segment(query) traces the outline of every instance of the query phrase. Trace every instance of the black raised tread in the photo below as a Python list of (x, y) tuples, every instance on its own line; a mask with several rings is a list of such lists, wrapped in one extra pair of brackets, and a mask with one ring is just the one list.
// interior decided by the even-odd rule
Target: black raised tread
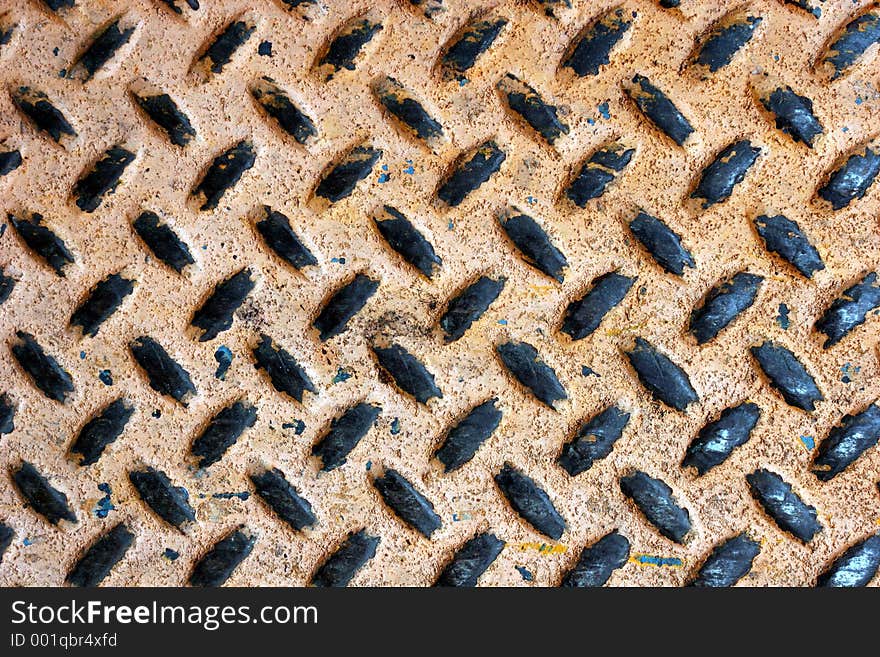
[(566, 522), (555, 507), (549, 495), (530, 477), (506, 462), (503, 467), (495, 476), (495, 481), (498, 487), (513, 509), (517, 513), (537, 531), (555, 540), (559, 539), (566, 528)]

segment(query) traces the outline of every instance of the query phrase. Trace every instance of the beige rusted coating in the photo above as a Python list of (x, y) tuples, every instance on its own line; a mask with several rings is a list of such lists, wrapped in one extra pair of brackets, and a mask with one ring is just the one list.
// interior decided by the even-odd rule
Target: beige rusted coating
[[(697, 36), (737, 3), (684, 1), (680, 10), (664, 10), (649, 0), (622, 3), (639, 15), (599, 76), (578, 78), (558, 64), (575, 34), (614, 2), (575, 2), (552, 19), (528, 3), (444, 0), (445, 9), (429, 20), (402, 1), (326, 2), (307, 22), (275, 1), (214, 0), (180, 18), (153, 0), (82, 0), (60, 19), (36, 2), (0, 1), (18, 26), (12, 43), (0, 49), (0, 137), (23, 152), (24, 167), (0, 180), (2, 212), (40, 212), (78, 258), (60, 279), (9, 228), (0, 238), (0, 265), (19, 282), (0, 310), (0, 386), (19, 403), (14, 432), (0, 438), (0, 516), (17, 534), (0, 567), (1, 585), (57, 585), (97, 534), (124, 519), (137, 539), (105, 585), (183, 585), (196, 558), (240, 522), (258, 535), (255, 549), (230, 578), (229, 585), (302, 585), (348, 531), (363, 527), (382, 538), (375, 558), (352, 580), (355, 585), (429, 585), (459, 545), (480, 530), (493, 530), (508, 546), (480, 580), (483, 585), (524, 585), (518, 565), (534, 574), (532, 585), (556, 585), (585, 545), (617, 527), (639, 554), (679, 558), (681, 568), (626, 564), (608, 583), (616, 585), (680, 585), (716, 543), (746, 529), (763, 547), (743, 585), (807, 585), (845, 547), (880, 527), (880, 450), (874, 449), (828, 484), (815, 479), (801, 435), (821, 440), (844, 413), (860, 410), (879, 396), (875, 317), (825, 352), (811, 325), (841, 290), (880, 264), (879, 187), (838, 213), (814, 201), (817, 184), (840, 156), (875, 135), (880, 114), (876, 57), (831, 84), (813, 73), (814, 60), (832, 33), (866, 2), (825, 1), (821, 20), (773, 0), (755, 0), (749, 7), (765, 18), (755, 37), (728, 67), (705, 79), (685, 66)], [(764, 411), (750, 442), (703, 478), (678, 466), (695, 432), (726, 407), (749, 398)], [(701, 348), (685, 333), (689, 312), (715, 282), (742, 269), (765, 276), (756, 303), (714, 340)], [(749, 495), (744, 476), (758, 466), (780, 473), (818, 512), (824, 531), (807, 547), (780, 531)], [(683, 415), (651, 400), (621, 354), (637, 335), (650, 340), (686, 370), (702, 400)], [(693, 538), (683, 547), (662, 537), (621, 494), (617, 479), (635, 467), (666, 481), (694, 520)], [(769, 337), (794, 350), (814, 375), (826, 398), (811, 415), (786, 405), (758, 373), (747, 348)], [(511, 510), (491, 479), (507, 460), (545, 487), (569, 526), (555, 549)], [(554, 462), (580, 423), (613, 402), (632, 412), (632, 421), (609, 457), (573, 479)], [(729, 201), (703, 212), (686, 200), (700, 171), (725, 145), (745, 136), (763, 153)], [(511, 203), (541, 222), (571, 263), (561, 286), (525, 264), (499, 229), (497, 215)], [(565, 307), (598, 275), (616, 269), (639, 280), (589, 339), (573, 342), (558, 330)], [(223, 499), (212, 494), (251, 490), (247, 474), (262, 466), (279, 467), (314, 507), (320, 525), (303, 535), (292, 532), (256, 497)], [(449, 426), (474, 404), (498, 396), (503, 423), (466, 466), (446, 476), (431, 456)], [(811, 150), (776, 130), (752, 95), (767, 75), (811, 99), (825, 131)], [(555, 370), (570, 396), (555, 412), (540, 404), (503, 370), (492, 346), (508, 338), (529, 341)], [(817, 246), (827, 267), (808, 282), (764, 249), (750, 222), (767, 211), (796, 219)], [(309, 451), (333, 417), (360, 399), (382, 405), (382, 416), (341, 468), (321, 474)], [(579, 210), (560, 193), (576, 168), (599, 145), (615, 139), (637, 148), (632, 163), (602, 198)], [(126, 473), (142, 463), (160, 468), (189, 491), (198, 520), (185, 534), (168, 527), (139, 500)], [(481, 9), (510, 20), (498, 40), (461, 82), (443, 79), (435, 66), (443, 45)], [(434, 191), (457, 157), (492, 136), (508, 156), (500, 171), (454, 210), (437, 204)], [(208, 472), (197, 472), (188, 447), (211, 416), (236, 398), (257, 405), (258, 421)], [(383, 466), (396, 468), (432, 501), (444, 524), (429, 541), (404, 525), (383, 503), (369, 481)], [(187, 409), (151, 389), (126, 344), (143, 333), (155, 337), (190, 373), (199, 392)], [(260, 280), (228, 331), (202, 344), (189, 320), (216, 284), (247, 264)], [(379, 371), (367, 345), (390, 337), (424, 361), (445, 395), (424, 407), (399, 391)], [(433, 244), (444, 263), (430, 282), (387, 247), (370, 218), (383, 203), (403, 211)], [(509, 71), (557, 106), (570, 131), (550, 147), (508, 112), (494, 85)], [(479, 274), (508, 278), (501, 296), (462, 339), (446, 346), (435, 325), (449, 297)], [(73, 376), (76, 392), (65, 406), (43, 397), (16, 364), (8, 347), (18, 329), (30, 332)], [(681, 279), (662, 272), (624, 227), (640, 207), (679, 231), (698, 264)], [(385, 75), (397, 79), (443, 125), (447, 139), (429, 151), (384, 113), (370, 90)], [(122, 436), (89, 468), (78, 467), (66, 452), (85, 420), (121, 394), (138, 408)], [(673, 99), (697, 131), (682, 149), (648, 123), (623, 92), (622, 82), (641, 72)], [(7, 472), (22, 459), (32, 461), (69, 499), (81, 522), (57, 530), (24, 505)], [(382, 280), (380, 288), (343, 334), (322, 345), (310, 324), (329, 294), (359, 271)], [(190, 192), (214, 157), (243, 138), (255, 144), (256, 164), (212, 211), (200, 212)], [(327, 165), (361, 141), (383, 150), (379, 164), (349, 198), (323, 209), (311, 196)], [(301, 361), (320, 391), (299, 404), (274, 390), (249, 353), (263, 331)], [(317, 55), (344, 21), (366, 11), (384, 25), (350, 71), (340, 71), (328, 83), (312, 69)], [(262, 74), (270, 76), (315, 119), (320, 137), (305, 148), (276, 128), (247, 91)], [(72, 311), (94, 283), (119, 270), (138, 281), (135, 291), (92, 339), (67, 326)], [(74, 182), (114, 143), (138, 153), (119, 186), (93, 214), (81, 213), (70, 199)], [(172, 96), (191, 119), (199, 136), (184, 149), (173, 146), (134, 104), (129, 88), (143, 78)], [(95, 31), (119, 13), (139, 24), (131, 42), (87, 83), (62, 77)], [(130, 226), (143, 208), (157, 212), (188, 242), (198, 263), (181, 277), (152, 257)], [(299, 274), (268, 250), (253, 225), (262, 204), (283, 212), (320, 262)], [(45, 92), (70, 120), (79, 136), (63, 148), (36, 131), (14, 106), (7, 90), (25, 84)], [(241, 13), (257, 23), (256, 31), (222, 72), (202, 81), (192, 64), (214, 34)], [(227, 345), (235, 356), (225, 380), (214, 378), (218, 346)], [(110, 483), (114, 508), (104, 520), (94, 514), (102, 482)], [(775, 321), (782, 302), (791, 310), (788, 331)], [(272, 57), (256, 53), (263, 40), (272, 41)], [(97, 378), (104, 368), (112, 371), (112, 387)], [(181, 553), (175, 562), (162, 556), (166, 547)], [(284, 424), (306, 423), (301, 436)]]

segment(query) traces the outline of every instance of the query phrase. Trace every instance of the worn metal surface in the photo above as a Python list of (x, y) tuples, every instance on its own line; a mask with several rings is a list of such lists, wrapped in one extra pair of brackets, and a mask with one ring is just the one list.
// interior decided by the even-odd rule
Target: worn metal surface
[[(431, 2), (431, 17), (404, 0), (328, 0), (293, 10), (280, 1), (213, 0), (177, 15), (159, 0), (83, 0), (57, 15), (38, 1), (0, 0), (0, 27), (16, 25), (0, 52), (0, 151), (20, 150), (22, 165), (0, 177), (0, 267), (17, 282), (0, 308), (0, 389), (15, 406), (14, 430), (0, 436), (0, 521), (16, 532), (0, 563), (1, 585), (60, 585), (91, 544), (121, 521), (135, 538), (103, 584), (185, 586), (198, 560), (242, 523), (256, 542), (227, 582), (231, 585), (303, 585), (352, 530), (380, 537), (374, 556), (351, 580), (351, 585), (426, 585), (434, 582), (463, 543), (489, 531), (507, 544), (479, 580), (480, 585), (558, 585), (586, 547), (615, 529), (631, 542), (630, 560), (611, 574), (608, 585), (679, 585), (693, 580), (712, 548), (745, 531), (761, 547), (741, 585), (812, 585), (836, 557), (880, 528), (880, 450), (875, 446), (827, 482), (811, 472), (813, 453), (843, 415), (858, 413), (880, 396), (875, 311), (828, 350), (814, 324), (837, 297), (880, 266), (880, 182), (837, 212), (815, 193), (833, 172), (878, 135), (880, 70), (876, 44), (835, 78), (821, 68), (827, 43), (872, 3), (827, 0), (819, 18), (779, 0), (753, 0), (745, 13), (762, 18), (749, 42), (716, 72), (692, 64), (696, 41), (740, 3), (684, 1), (671, 11), (650, 0), (627, 0), (618, 6), (631, 25), (611, 49), (608, 63), (583, 78), (563, 65), (584, 28), (618, 2), (557, 3), (549, 17), (539, 2)], [(762, 409), (750, 439), (701, 477), (680, 465), (690, 442), (725, 409), (748, 400)], [(751, 495), (745, 476), (760, 468), (779, 474), (816, 513), (823, 529), (806, 545), (780, 529)], [(712, 287), (743, 270), (764, 277), (753, 303), (701, 347), (688, 332), (689, 317)], [(788, 405), (763, 376), (749, 350), (767, 340), (790, 349), (803, 364), (824, 396), (811, 414)], [(663, 481), (690, 517), (691, 530), (680, 545), (662, 536), (620, 489), (619, 479), (638, 470)], [(699, 399), (680, 412), (652, 398), (626, 358), (639, 336), (685, 371)], [(574, 477), (556, 461), (582, 423), (613, 404), (632, 416), (608, 455)], [(493, 480), (507, 462), (543, 488), (567, 526), (553, 543), (516, 514)], [(594, 279), (613, 270), (638, 280), (588, 337), (574, 341), (560, 330), (567, 306), (585, 295)], [(464, 465), (448, 473), (432, 455), (471, 408), (495, 397), (500, 425)], [(139, 336), (152, 336), (189, 374), (197, 391), (182, 404), (153, 389), (128, 347)], [(383, 410), (340, 467), (324, 472), (312, 449), (346, 409), (362, 400)], [(154, 467), (187, 491), (196, 519), (179, 531), (150, 510), (129, 480), (129, 472)], [(761, 153), (726, 199), (704, 209), (693, 193), (705, 168), (728, 146), (745, 139)], [(546, 407), (505, 369), (494, 348), (509, 341), (532, 344), (568, 396)], [(558, 281), (528, 264), (499, 223), (512, 207), (534, 219), (569, 263)], [(428, 539), (394, 515), (371, 482), (386, 469), (396, 470), (432, 505), (442, 524)], [(74, 390), (63, 404), (43, 396), (10, 352), (18, 331), (28, 332), (72, 377)], [(796, 223), (825, 263), (808, 279), (764, 245), (753, 220), (782, 214)], [(216, 463), (201, 471), (190, 447), (220, 411), (240, 399), (256, 406), (257, 416)], [(231, 327), (205, 342), (191, 321), (216, 287), (246, 266), (257, 284), (234, 313)], [(448, 302), (481, 276), (506, 279), (502, 292), (462, 337), (448, 343), (438, 323)], [(665, 272), (627, 228), (641, 209), (674, 230), (696, 263), (681, 276)], [(120, 436), (88, 467), (68, 452), (83, 425), (119, 396), (136, 408)], [(616, 141), (636, 152), (599, 197), (578, 208), (564, 193), (594, 152)], [(275, 467), (312, 507), (318, 523), (298, 533), (256, 495), (250, 476)], [(24, 459), (66, 496), (79, 521), (55, 526), (26, 505), (11, 476)], [(397, 343), (422, 362), (442, 393), (422, 405), (396, 387), (371, 350)], [(809, 101), (823, 131), (808, 147), (780, 129), (759, 98), (786, 85)], [(252, 355), (263, 333), (297, 360), (317, 390), (297, 402), (277, 390)], [(387, 204), (403, 214), (438, 256), (430, 280), (389, 245), (374, 224)], [(322, 342), (312, 324), (333, 294), (360, 272), (380, 284), (339, 334)], [(640, 74), (669, 99), (694, 130), (680, 147), (642, 113), (625, 88)], [(490, 139), (506, 156), (499, 169), (453, 208), (437, 199), (437, 190)], [(136, 285), (91, 338), (69, 322), (98, 282), (117, 272)], [(210, 209), (192, 193), (217, 157), (242, 142), (252, 144), (254, 162)], [(144, 211), (155, 212), (187, 245), (195, 261), (180, 274), (157, 258), (131, 225)], [(444, 48), (471, 19), (491, 20), (507, 21), (490, 46), (462, 73), (441, 65)], [(92, 213), (80, 211), (73, 189), (117, 144), (136, 156)], [(58, 274), (22, 240), (5, 215), (28, 219), (36, 211), (76, 259)], [(566, 128), (549, 144), (530, 123), (548, 113), (517, 114), (497, 86), (508, 72), (533, 90)], [(266, 217), (265, 205), (282, 214), (317, 263), (297, 269), (271, 249), (255, 225)], [(19, 86), (45, 93), (77, 133), (53, 142), (14, 104)], [(119, 16), (135, 32), (86, 82), (76, 63), (95, 36)], [(167, 93), (192, 124), (176, 146), (138, 103), (133, 93)], [(443, 131), (426, 142), (375, 94), (389, 76), (396, 101), (414, 98)], [(266, 109), (288, 109), (250, 91), (266, 75), (314, 125), (294, 138)], [(335, 203), (314, 193), (335, 165), (353, 161), (354, 191)], [(343, 47), (326, 56), (332, 38), (363, 26), (381, 24), (351, 61)], [(214, 38), (237, 20), (253, 31), (228, 59)], [(224, 377), (215, 377), (221, 345), (233, 355)], [(366, 175), (359, 165), (382, 152)]]

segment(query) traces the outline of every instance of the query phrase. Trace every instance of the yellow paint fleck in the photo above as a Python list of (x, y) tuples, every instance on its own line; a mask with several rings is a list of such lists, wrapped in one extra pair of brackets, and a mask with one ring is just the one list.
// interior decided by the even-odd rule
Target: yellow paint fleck
[(648, 325), (647, 322), (644, 322), (639, 324), (618, 328), (612, 328), (605, 331), (606, 335), (611, 336), (617, 336), (626, 333), (638, 331), (644, 328)]
[(522, 551), (531, 550), (535, 550), (542, 554), (547, 555), (564, 553), (568, 550), (568, 546), (561, 544), (551, 545), (551, 544), (532, 542), (519, 543), (517, 547)]

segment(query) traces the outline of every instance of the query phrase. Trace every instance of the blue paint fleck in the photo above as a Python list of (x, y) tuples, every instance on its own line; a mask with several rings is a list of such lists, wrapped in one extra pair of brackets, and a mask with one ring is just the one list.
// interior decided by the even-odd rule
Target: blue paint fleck
[(815, 439), (811, 436), (805, 435), (801, 435), (800, 439), (805, 448), (809, 451), (812, 451), (815, 447)]
[(372, 466), (372, 461), (370, 460), (368, 460), (366, 464), (366, 470), (369, 471), (371, 470)]
[(381, 184), (383, 184), (389, 181), (390, 180), (390, 176), (389, 175), (385, 173), (381, 173), (378, 178), (377, 182)]
[(601, 375), (588, 366), (582, 365), (581, 372), (582, 376), (593, 376), (600, 377)]
[(504, 326), (508, 325), (508, 321), (505, 319), (499, 319), (497, 323)]
[(208, 246), (209, 245), (205, 244), (201, 246), (202, 250), (207, 250)]
[(161, 411), (160, 409), (156, 409), (150, 414), (155, 418), (160, 418), (161, 416)]
[(406, 160), (408, 166), (403, 169), (403, 173), (409, 175), (413, 175), (414, 173), (414, 167), (412, 163), (412, 160)]
[(85, 359), (86, 357), (86, 353), (85, 351), (81, 351), (79, 355), (80, 359)]
[(515, 567), (522, 577), (523, 581), (533, 581), (533, 574), (525, 567), (517, 565)]
[[(202, 479), (209, 475), (209, 474), (205, 468), (196, 468), (192, 466), (187, 466), (188, 471), (192, 472), (194, 477), (197, 479)], [(188, 493), (186, 497), (189, 497)]]
[(264, 41), (259, 44), (258, 50), (258, 54), (262, 56), (267, 56), (272, 57), (272, 43), (269, 41)]
[(591, 118), (587, 118), (587, 123), (590, 125), (595, 125), (595, 120)]
[(178, 552), (170, 548), (166, 548), (163, 554), (164, 557), (170, 561), (174, 561), (180, 556)]
[(294, 428), (296, 435), (301, 435), (304, 431), (306, 427), (304, 421), (298, 419), (291, 423), (283, 423), (281, 427), (285, 429)]
[(34, 541), (26, 537), (25, 537), (22, 542), (23, 545), (25, 546), (29, 546), (35, 543), (34, 542)]
[(776, 62), (780, 61), (780, 57), (778, 54), (774, 54), (773, 57)]
[(399, 417), (395, 417), (391, 423), (390, 432), (393, 436), (399, 434), (401, 430), (400, 425)]
[(853, 366), (848, 362), (841, 367), (841, 371), (843, 374), (841, 381), (848, 384), (852, 381), (851, 375), (856, 375), (860, 372), (861, 368), (860, 366)]
[(251, 493), (245, 491), (236, 493), (234, 492), (215, 493), (211, 496), (216, 499), (228, 499), (237, 498), (243, 501), (249, 499)]
[(529, 195), (526, 200), (529, 205), (533, 205), (537, 202), (536, 198), (530, 195)]
[(58, 76), (58, 77), (63, 78), (67, 75), (67, 69), (63, 68), (59, 71)]
[(638, 555), (634, 558), (639, 563), (658, 566), (667, 566), (680, 567), (682, 564), (682, 560), (676, 557), (664, 557), (649, 555)]
[(347, 263), (345, 257), (335, 257), (331, 258), (331, 263), (343, 264)]
[(787, 330), (789, 328), (790, 324), (789, 314), (790, 310), (785, 303), (780, 303), (778, 307), (778, 314), (776, 318), (776, 322), (783, 330)]
[(855, 104), (857, 105), (861, 105), (863, 102), (863, 100), (861, 96), (857, 96), (855, 100)]
[(113, 381), (111, 371), (104, 369), (99, 374), (99, 378), (101, 382), (108, 386), (113, 386)]
[(53, 48), (53, 54), (54, 56), (58, 56), (59, 52), (59, 46), (58, 48), (57, 46)]
[(841, 129), (841, 130), (843, 133), (847, 133), (849, 130), (850, 129), (846, 126), (843, 126)]
[(602, 118), (606, 120), (610, 119), (611, 115), (608, 102), (604, 102), (599, 104), (597, 108)]
[(218, 366), (215, 372), (215, 377), (221, 380), (225, 380), (225, 376), (230, 366), (233, 359), (233, 355), (230, 349), (226, 345), (222, 345), (215, 351), (214, 358), (218, 362)]
[(346, 370), (340, 367), (337, 371), (336, 375), (333, 377), (332, 382), (334, 384), (343, 382), (351, 378), (352, 374)]
[(7, 226), (6, 222), (2, 224), (0, 224), (0, 237), (2, 237), (5, 233)]
[(459, 77), (458, 80), (459, 86), (462, 87), (466, 85), (469, 81), (467, 78), (463, 77)]
[(643, 285), (643, 286), (640, 287), (638, 291), (639, 296), (643, 296), (645, 295), (647, 291), (647, 287)]
[(106, 518), (110, 511), (115, 509), (115, 507), (111, 501), (111, 486), (107, 483), (102, 483), (98, 485), (98, 489), (105, 493), (104, 497), (99, 499), (93, 512), (97, 518)]
[(450, 219), (448, 222), (447, 226), (447, 230), (451, 231), (454, 230), (455, 225), (453, 220)]

